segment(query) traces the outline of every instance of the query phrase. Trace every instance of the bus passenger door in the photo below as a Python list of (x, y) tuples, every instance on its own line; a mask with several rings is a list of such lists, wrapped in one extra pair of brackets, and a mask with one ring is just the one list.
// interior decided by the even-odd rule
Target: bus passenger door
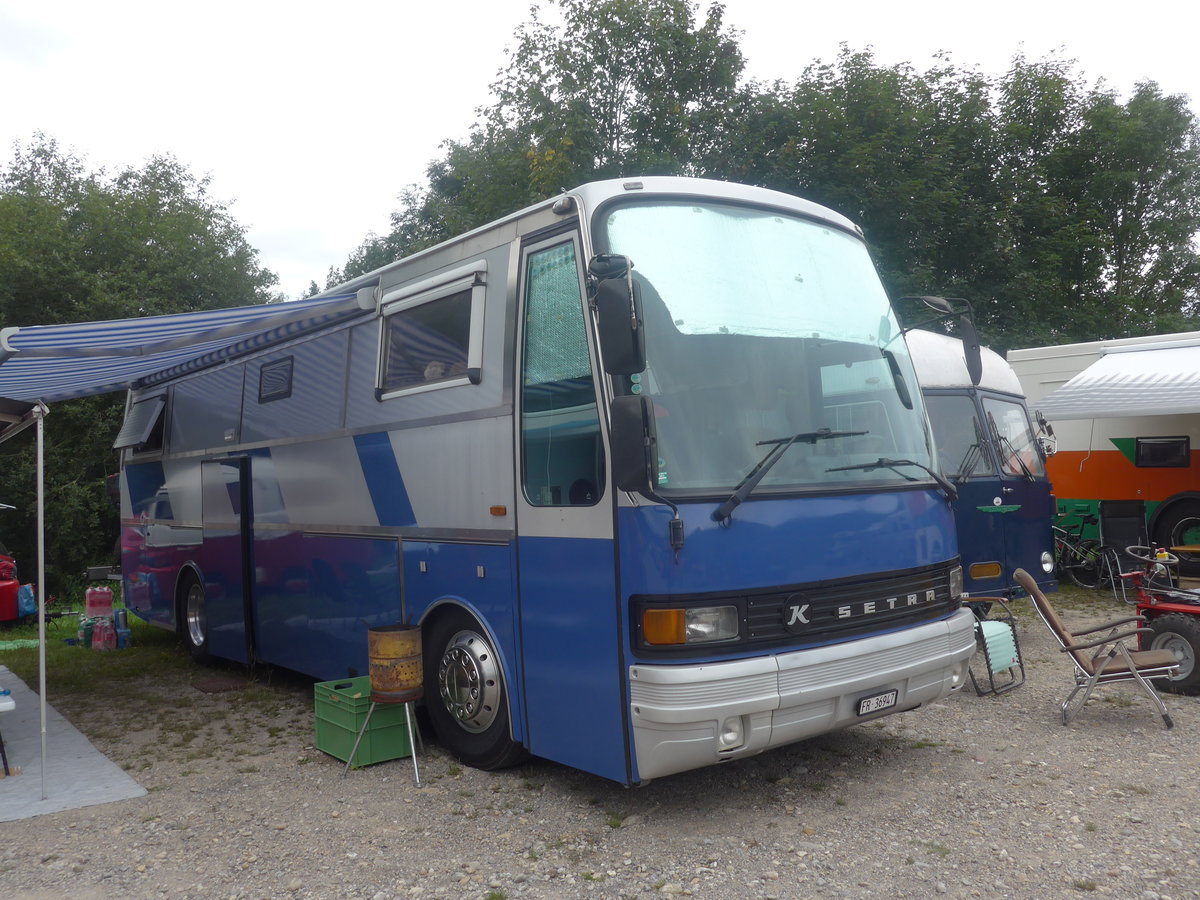
[(561, 235), (524, 248), (516, 427), (518, 453), (517, 500), (518, 625), (521, 638), (524, 705), (529, 747), (534, 754), (622, 782), (628, 781), (624, 733), (624, 682), (614, 560), (612, 492), (606, 477), (606, 456), (601, 432), (596, 386), (584, 316), (583, 265), (576, 236)]
[(957, 536), (964, 578), (964, 590), (970, 594), (1004, 593), (1007, 587), (1006, 517), (1013, 511), (1008, 503), (993, 455), (994, 448), (986, 424), (972, 394), (960, 391), (949, 393), (927, 391), (925, 399), (936, 442), (941, 470), (955, 483), (959, 495), (954, 504)]
[(1005, 558), (1008, 572), (1024, 567), (1040, 585), (1047, 586), (1052, 578), (1041, 566), (1041, 554), (1053, 548), (1052, 528), (1053, 504), (1050, 498), (1051, 488), (1025, 403), (1013, 398), (983, 394), (980, 398), (985, 417), (994, 440), (1001, 478), (1001, 508), (1008, 512), (1004, 517)]
[(249, 629), (250, 581), (246, 576), (250, 570), (249, 494), (248, 461), (245, 457), (202, 462), (203, 543), (196, 560), (203, 574), (210, 651), (217, 656), (244, 663), (252, 662), (252, 636)]

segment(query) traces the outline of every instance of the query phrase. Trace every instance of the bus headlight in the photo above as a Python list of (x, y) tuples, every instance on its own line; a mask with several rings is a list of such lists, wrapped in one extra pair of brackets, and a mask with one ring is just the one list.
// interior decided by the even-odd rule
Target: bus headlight
[(692, 644), (729, 640), (739, 637), (738, 608), (731, 606), (654, 609), (644, 609), (642, 620), (642, 635), (646, 643), (653, 646)]
[(963, 594), (963, 571), (961, 566), (954, 566), (949, 573), (949, 584), (950, 598), (952, 601), (958, 599)]
[(1054, 571), (1055, 565), (1055, 561), (1053, 555), (1048, 551), (1043, 551), (1040, 558), (1041, 566), (1044, 572), (1049, 575)]

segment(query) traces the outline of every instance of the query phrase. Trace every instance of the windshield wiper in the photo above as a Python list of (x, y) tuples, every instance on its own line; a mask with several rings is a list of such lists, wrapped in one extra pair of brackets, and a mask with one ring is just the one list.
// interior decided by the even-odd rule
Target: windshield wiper
[(729, 519), (733, 510), (743, 502), (772, 467), (794, 443), (807, 443), (815, 445), (817, 441), (826, 439), (865, 435), (868, 431), (833, 431), (827, 427), (810, 432), (805, 432), (786, 437), (775, 438), (756, 442), (756, 446), (771, 444), (775, 445), (746, 476), (739, 484), (729, 498), (725, 501), (711, 514), (715, 521), (722, 522)]
[(982, 446), (987, 442), (981, 430), (978, 418), (973, 416), (972, 420), (976, 441), (968, 450), (959, 466), (958, 476), (964, 484), (973, 473), (983, 456)]
[(850, 465), (826, 469), (825, 472), (832, 472), (858, 470), (871, 470), (885, 468), (895, 471), (907, 480), (912, 481), (918, 480), (898, 471), (898, 467), (905, 466), (916, 467), (924, 471), (932, 477), (950, 501), (957, 500), (958, 492), (954, 485), (934, 470), (918, 462), (904, 459), (881, 458), (873, 462)]
[(1006, 453), (1009, 458), (1014, 459), (1021, 470), (1024, 478), (1030, 482), (1034, 481), (1035, 477), (1017, 451), (1009, 438), (1001, 434), (993, 416), (989, 411), (988, 416), (988, 423), (998, 447), (1002, 453)]

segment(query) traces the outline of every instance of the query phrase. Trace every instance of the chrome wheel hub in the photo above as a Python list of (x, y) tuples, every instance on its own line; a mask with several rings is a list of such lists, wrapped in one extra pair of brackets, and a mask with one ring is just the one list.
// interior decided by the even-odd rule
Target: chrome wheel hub
[(484, 638), (472, 631), (460, 631), (450, 640), (440, 661), (438, 673), (438, 690), (442, 703), (451, 716), (464, 730), (474, 733), (485, 731), (495, 720), (501, 695), (499, 672), (494, 653)]

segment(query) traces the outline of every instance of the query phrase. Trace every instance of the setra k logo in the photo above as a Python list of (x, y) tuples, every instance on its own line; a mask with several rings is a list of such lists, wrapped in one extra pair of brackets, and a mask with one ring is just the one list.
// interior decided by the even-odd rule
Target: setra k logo
[(790, 627), (799, 623), (806, 624), (810, 624), (806, 614), (809, 608), (810, 604), (794, 605), (787, 607), (790, 611), (790, 618), (786, 624)]
[(781, 612), (782, 623), (787, 630), (792, 633), (802, 633), (811, 622), (810, 616), (811, 604), (803, 594), (796, 593), (788, 597), (783, 603)]

